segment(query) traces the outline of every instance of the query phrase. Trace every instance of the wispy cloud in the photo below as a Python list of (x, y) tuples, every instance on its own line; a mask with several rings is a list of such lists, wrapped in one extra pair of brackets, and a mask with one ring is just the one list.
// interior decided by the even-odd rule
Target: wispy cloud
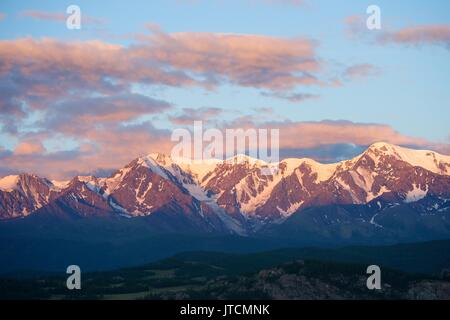
[(366, 26), (366, 21), (364, 17), (360, 15), (353, 15), (345, 17), (344, 21), (345, 31), (347, 35), (351, 38), (360, 39), (364, 37), (365, 36), (367, 36), (368, 30)]
[(280, 129), (280, 147), (284, 149), (313, 148), (323, 145), (342, 144), (352, 144), (366, 146), (376, 142), (382, 141), (394, 144), (403, 145), (407, 145), (428, 146), (433, 145), (430, 141), (420, 138), (407, 136), (397, 131), (389, 125), (373, 123), (360, 123), (342, 120), (338, 121), (325, 120), (323, 121), (300, 122), (292, 121), (282, 121), (258, 123), (247, 117), (241, 120), (231, 122), (225, 125), (232, 127), (240, 127), (244, 128), (259, 127)]
[[(257, 5), (262, 5), (260, 4), (269, 5), (282, 5), (297, 6), (301, 6), (305, 4), (307, 0), (244, 0), (252, 4)], [(185, 4), (191, 5), (195, 4), (199, 4), (203, 2), (207, 2), (204, 0), (176, 0), (177, 3), (187, 5)], [(206, 0), (210, 2), (213, 1), (219, 2), (221, 0)]]
[(344, 24), (348, 35), (353, 38), (375, 44), (392, 44), (412, 46), (431, 46), (429, 45), (442, 46), (445, 48), (450, 49), (450, 24), (420, 25), (406, 27), (395, 30), (388, 28), (382, 28), (381, 30), (373, 31), (367, 29), (364, 17), (356, 15), (353, 16), (349, 16), (344, 19)]
[[(90, 115), (89, 119), (109, 120), (113, 117), (126, 119), (142, 112), (136, 109), (139, 103), (126, 111), (119, 111), (115, 109), (121, 96), (129, 97), (131, 102), (141, 102), (129, 93), (133, 85), (160, 85), (178, 87), (198, 86), (205, 88), (230, 83), (238, 86), (267, 89), (272, 92), (285, 91), (301, 85), (322, 85), (323, 81), (315, 75), (322, 68), (315, 51), (316, 45), (314, 41), (303, 38), (278, 38), (269, 36), (211, 33), (181, 33), (169, 34), (153, 27), (151, 34), (141, 35), (136, 43), (127, 47), (100, 41), (89, 41), (67, 42), (46, 38), (38, 40), (30, 38), (0, 41), (0, 92), (2, 96), (0, 103), (0, 122), (3, 126), (2, 130), (12, 133), (17, 131), (22, 121), (33, 111), (48, 112), (49, 106), (62, 105), (67, 106), (73, 100), (78, 100), (79, 105), (86, 105), (94, 101), (101, 106), (104, 100), (95, 99), (91, 97), (112, 96), (108, 109), (109, 115), (103, 114)], [(277, 97), (299, 102), (314, 96), (295, 94), (288, 95), (281, 93)], [(104, 110), (100, 107), (94, 107), (99, 111)], [(80, 111), (84, 108), (74, 108)]]
[(258, 4), (259, 3), (274, 5), (278, 4), (281, 5), (300, 6), (305, 5), (306, 1), (304, 0), (248, 0), (251, 1), (253, 3)]
[(395, 130), (390, 126), (381, 124), (363, 123), (357, 123), (349, 121), (322, 121), (318, 122), (291, 122), (272, 124), (284, 129), (280, 133), (280, 139), (281, 143), (284, 148), (310, 148), (322, 145), (344, 143), (349, 143), (357, 145), (369, 145), (375, 142), (383, 141), (400, 145), (428, 145), (431, 143), (424, 139), (406, 136)]
[(192, 86), (199, 86), (207, 88), (225, 83), (231, 83), (240, 86), (276, 90), (285, 90), (301, 85), (316, 85), (324, 83), (314, 75), (321, 67), (315, 52), (316, 45), (314, 41), (302, 38), (288, 39), (254, 35), (218, 34), (214, 33), (185, 33), (169, 34), (157, 30), (154, 33), (140, 37), (140, 41), (132, 46), (126, 47), (99, 41), (65, 42), (47, 38), (40, 40), (30, 38), (0, 41), (0, 76), (2, 83), (3, 99), (0, 105), (0, 113), (21, 113), (24, 105), (33, 109), (38, 109), (53, 101), (74, 93), (78, 96), (95, 93), (108, 94), (124, 92), (133, 84), (161, 85), (181, 87)]
[(423, 25), (417, 26), (403, 28), (396, 31), (389, 31), (384, 33), (380, 36), (379, 41), (383, 43), (394, 43), (399, 44), (419, 46), (426, 45), (434, 45), (443, 46), (448, 49), (450, 49), (450, 25)]
[(295, 103), (300, 103), (309, 100), (313, 99), (317, 99), (321, 96), (320, 95), (304, 93), (296, 93), (282, 92), (278, 92), (274, 91), (276, 92), (261, 92), (261, 96), (280, 99), (288, 100), (287, 101)]
[(141, 47), (137, 52), (143, 58), (150, 59), (177, 69), (192, 72), (208, 80), (217, 82), (226, 81), (242, 86), (250, 87), (278, 89), (291, 88), (298, 85), (316, 85), (322, 82), (314, 75), (321, 67), (316, 52), (317, 43), (311, 39), (303, 38), (282, 38), (259, 35), (241, 34), (210, 33), (204, 32), (165, 33), (154, 26), (150, 26), (152, 34), (139, 37)]
[(79, 137), (83, 138), (85, 131), (95, 128), (99, 129), (106, 128), (135, 120), (140, 116), (158, 114), (169, 110), (173, 107), (167, 102), (138, 94), (128, 93), (126, 94), (105, 96), (103, 97), (87, 97), (79, 99), (75, 98), (49, 104), (46, 109), (45, 118), (37, 123), (38, 127), (56, 131), (71, 136)]
[[(36, 20), (46, 21), (61, 22), (65, 22), (68, 16), (65, 12), (52, 12), (37, 10), (27, 10), (23, 11), (18, 14), (23, 17), (27, 17), (32, 18)], [(81, 17), (83, 23), (92, 24), (102, 24), (105, 22), (104, 19), (89, 16), (82, 14)]]
[(166, 71), (153, 66), (154, 62), (142, 60), (134, 50), (111, 44), (95, 41), (67, 43), (49, 39), (36, 40), (26, 39), (0, 41), (0, 75), (2, 99), (0, 103), (0, 122), (1, 116), (10, 115), (23, 116), (27, 114), (24, 109), (39, 110), (47, 108), (50, 104), (73, 97), (80, 99), (86, 96), (127, 94), (133, 83), (152, 84), (161, 84), (177, 86), (191, 85), (195, 81), (181, 72)]
[(32, 141), (22, 141), (16, 146), (14, 150), (13, 155), (18, 156), (30, 155), (37, 154), (41, 154), (45, 152), (45, 150), (41, 142), (36, 140)]
[(346, 68), (343, 75), (345, 79), (349, 79), (351, 80), (355, 79), (368, 77), (378, 75), (381, 73), (381, 70), (377, 67), (371, 64), (365, 63), (363, 64), (357, 64), (350, 66)]
[(111, 124), (98, 127), (90, 126), (88, 130), (77, 132), (78, 144), (75, 148), (54, 151), (46, 150), (39, 141), (55, 137), (62, 139), (67, 137), (52, 131), (48, 131), (40, 133), (30, 133), (22, 138), (21, 142), (16, 146), (13, 152), (0, 152), (0, 172), (8, 173), (19, 172), (27, 172), (34, 173), (54, 179), (63, 179), (70, 178), (77, 174), (81, 174), (101, 169), (109, 171), (117, 169), (136, 157), (153, 152), (161, 152), (169, 154), (172, 146), (169, 130), (157, 129), (149, 122), (127, 126)]
[(175, 115), (169, 116), (169, 120), (174, 124), (179, 125), (192, 125), (194, 121), (207, 120), (211, 120), (220, 115), (225, 111), (219, 108), (211, 107), (205, 107), (203, 108), (196, 108), (198, 109), (190, 108), (183, 108), (181, 113)]

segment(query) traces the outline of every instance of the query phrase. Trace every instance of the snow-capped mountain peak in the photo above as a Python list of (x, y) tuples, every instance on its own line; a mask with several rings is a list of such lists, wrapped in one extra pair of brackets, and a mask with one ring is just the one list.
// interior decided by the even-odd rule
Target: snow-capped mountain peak
[(391, 157), (409, 164), (416, 167), (420, 167), (437, 174), (446, 175), (450, 175), (450, 156), (445, 156), (430, 150), (421, 150), (411, 149), (381, 142), (371, 145), (369, 148), (364, 154), (369, 154), (377, 163), (381, 157)]
[(0, 179), (0, 218), (5, 219), (26, 216), (38, 209), (46, 205), (53, 200), (57, 193), (56, 189), (50, 181), (44, 178), (41, 178), (35, 175), (25, 173), (18, 175), (11, 175)]

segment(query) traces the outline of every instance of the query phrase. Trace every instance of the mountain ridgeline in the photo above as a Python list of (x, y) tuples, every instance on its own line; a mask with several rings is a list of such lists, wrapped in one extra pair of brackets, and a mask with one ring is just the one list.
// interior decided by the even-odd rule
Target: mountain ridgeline
[[(92, 176), (78, 176), (69, 181), (59, 182), (29, 174), (0, 178), (0, 216), (2, 227), (8, 226), (49, 224), (59, 221), (70, 223), (81, 219), (85, 221), (113, 220), (117, 223), (145, 225), (145, 230), (157, 233), (204, 234), (267, 237), (292, 240), (306, 244), (389, 243), (450, 238), (450, 158), (431, 151), (414, 150), (377, 142), (360, 155), (352, 159), (333, 164), (322, 164), (310, 159), (286, 159), (276, 164), (269, 164), (242, 155), (225, 161), (211, 160), (199, 163), (176, 159), (160, 154), (152, 154), (136, 159), (107, 178), (99, 178)], [(262, 170), (271, 167), (273, 175), (265, 175)]]

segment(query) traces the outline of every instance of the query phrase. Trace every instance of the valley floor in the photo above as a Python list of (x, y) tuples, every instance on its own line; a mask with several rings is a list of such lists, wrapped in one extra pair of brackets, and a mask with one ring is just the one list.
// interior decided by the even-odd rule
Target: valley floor
[[(323, 256), (318, 260), (320, 249), (289, 249), (249, 254), (231, 254), (215, 252), (190, 252), (179, 254), (170, 258), (142, 266), (111, 271), (86, 273), (82, 275), (82, 289), (69, 291), (66, 287), (66, 275), (43, 275), (25, 279), (6, 277), (0, 278), (0, 299), (60, 299), (151, 300), (171, 299), (180, 300), (204, 299), (235, 300), (361, 300), (385, 299), (417, 300), (450, 300), (450, 261), (446, 256), (450, 250), (440, 251), (448, 246), (450, 241), (439, 241), (428, 243), (404, 245), (392, 247), (352, 247), (336, 250), (340, 255), (329, 255), (330, 260)], [(384, 253), (384, 262), (380, 265), (382, 272), (382, 283), (381, 290), (368, 290), (366, 269), (368, 265), (364, 262), (339, 262), (335, 260), (345, 260), (345, 255), (352, 251), (361, 260), (365, 253), (368, 256), (384, 250), (390, 254)], [(427, 273), (406, 272), (408, 263), (416, 264), (413, 269), (428, 270), (422, 266), (426, 262), (431, 265), (448, 267), (437, 273), (437, 268)], [(427, 258), (418, 256), (424, 247), (430, 253)], [(400, 264), (394, 259), (395, 251), (404, 264)], [(404, 271), (392, 269), (388, 265), (396, 265)], [(438, 256), (445, 259), (437, 261)], [(313, 255), (317, 259), (309, 259)]]

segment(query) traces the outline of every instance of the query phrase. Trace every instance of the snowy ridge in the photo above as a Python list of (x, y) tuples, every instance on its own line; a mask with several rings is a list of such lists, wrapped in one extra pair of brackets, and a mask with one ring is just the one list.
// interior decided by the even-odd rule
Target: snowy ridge
[(418, 201), (426, 197), (426, 196), (428, 192), (428, 185), (425, 190), (421, 189), (418, 185), (414, 184), (413, 186), (413, 190), (408, 192), (405, 197), (405, 198), (404, 202), (407, 203), (417, 202)]
[(1, 179), (0, 180), (0, 190), (6, 192), (12, 192), (13, 190), (17, 190), (19, 181), (19, 176), (17, 175), (8, 175), (10, 176), (6, 176)]
[(408, 163), (414, 166), (423, 168), (434, 173), (442, 175), (450, 175), (450, 156), (445, 156), (430, 150), (418, 150), (410, 149), (385, 143), (376, 143), (370, 146), (369, 150), (376, 150), (380, 152), (384, 155), (392, 156), (400, 160)]
[(244, 193), (249, 199), (241, 203), (241, 211), (246, 214), (253, 214), (256, 210), (258, 208), (265, 204), (269, 198), (275, 186), (284, 178), (293, 174), (294, 170), (303, 163), (304, 159), (288, 159), (273, 165), (272, 166), (286, 165), (284, 172), (280, 170), (274, 172), (273, 176), (266, 176), (267, 180), (261, 180), (254, 172), (251, 177), (252, 183), (257, 191), (261, 189), (263, 190), (254, 194), (254, 191), (249, 189), (245, 178), (240, 181), (236, 187), (238, 199), (242, 198)]

